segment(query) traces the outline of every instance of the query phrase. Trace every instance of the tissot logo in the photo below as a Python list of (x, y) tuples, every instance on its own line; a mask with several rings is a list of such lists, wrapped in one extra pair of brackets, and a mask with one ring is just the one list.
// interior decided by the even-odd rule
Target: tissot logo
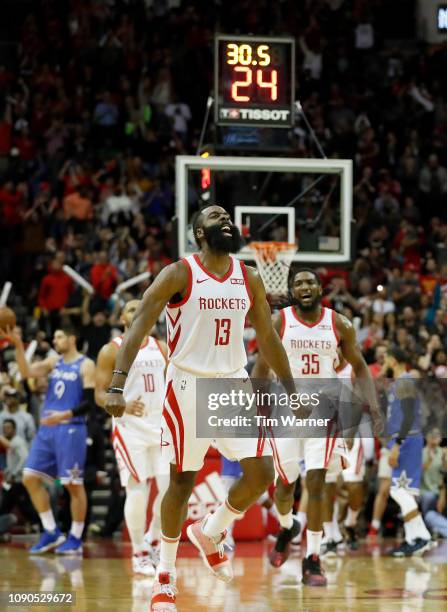
[(320, 325), (319, 324), (318, 329), (325, 330), (331, 330), (331, 326), (330, 325), (326, 325), (322, 324), (324, 325)]
[(244, 280), (243, 279), (235, 278), (231, 278), (230, 281), (231, 284), (243, 285), (244, 284)]
[(256, 108), (248, 108), (234, 109), (222, 107), (219, 110), (220, 119), (235, 120), (243, 120), (263, 122), (271, 121), (280, 123), (289, 121), (290, 117), (290, 110), (282, 109), (273, 109), (275, 110)]

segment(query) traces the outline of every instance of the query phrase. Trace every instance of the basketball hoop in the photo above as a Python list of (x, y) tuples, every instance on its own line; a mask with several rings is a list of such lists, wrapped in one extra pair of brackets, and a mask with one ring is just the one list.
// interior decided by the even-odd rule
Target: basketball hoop
[(287, 283), (289, 270), (293, 257), (297, 249), (296, 245), (292, 243), (273, 241), (268, 241), (264, 242), (251, 242), (246, 246), (254, 252), (254, 256), (259, 272), (264, 283), (267, 293), (274, 294), (286, 294), (288, 289)]

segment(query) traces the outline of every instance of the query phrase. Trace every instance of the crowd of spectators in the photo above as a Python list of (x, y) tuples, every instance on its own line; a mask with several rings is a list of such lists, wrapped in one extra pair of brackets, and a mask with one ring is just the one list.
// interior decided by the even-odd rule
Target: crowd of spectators
[[(447, 46), (426, 44), (414, 39), (413, 16), (396, 22), (386, 0), (285, 0), (273, 3), (248, 0), (235, 3), (170, 0), (39, 0), (20, 4), (26, 12), (13, 35), (18, 46), (15, 61), (0, 66), (0, 283), (13, 280), (12, 302), (27, 341), (38, 339), (37, 359), (48, 353), (51, 331), (67, 317), (80, 329), (81, 344), (93, 359), (117, 323), (113, 294), (118, 283), (147, 270), (154, 276), (175, 256), (173, 233), (175, 155), (195, 153), (206, 104), (213, 82), (213, 37), (215, 31), (294, 36), (297, 42), (296, 94), (327, 156), (354, 159), (355, 258), (349, 267), (320, 269), (325, 288), (325, 302), (348, 316), (357, 326), (359, 341), (372, 368), (377, 365), (379, 352), (392, 343), (405, 349), (420, 376), (439, 381), (438, 395), (447, 392), (442, 380), (447, 374), (447, 85), (444, 75)], [(290, 138), (290, 154), (300, 158), (317, 156), (310, 135), (299, 121)], [(6, 434), (29, 436), (30, 426), (11, 415), (14, 393), (4, 390)], [(93, 285), (94, 295), (86, 294), (62, 269), (66, 263)], [(13, 351), (2, 345), (2, 369), (13, 368)], [(31, 410), (44, 391), (37, 380), (28, 404)], [(432, 424), (447, 428), (447, 420), (442, 413)], [(142, 292), (150, 280), (133, 287), (134, 296)]]

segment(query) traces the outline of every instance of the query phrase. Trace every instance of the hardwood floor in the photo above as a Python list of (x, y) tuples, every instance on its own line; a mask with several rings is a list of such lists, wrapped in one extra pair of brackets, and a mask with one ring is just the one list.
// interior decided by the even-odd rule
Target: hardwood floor
[[(227, 586), (209, 574), (191, 545), (181, 544), (178, 566), (178, 612), (207, 611), (232, 612), (267, 612), (320, 611), (324, 612), (370, 610), (411, 612), (422, 610), (447, 611), (447, 542), (440, 545), (422, 558), (396, 560), (385, 555), (386, 549), (392, 544), (391, 540), (373, 548), (364, 545), (357, 551), (324, 563), (329, 584), (327, 588), (304, 587), (301, 583), (301, 562), (299, 550), (278, 570), (269, 565), (267, 554), (270, 543), (238, 543), (233, 561), (235, 580)], [(85, 544), (84, 558), (60, 558), (50, 554), (32, 557), (26, 552), (30, 542), (19, 541), (0, 546), (0, 590), (3, 595), (0, 610), (42, 610), (45, 606), (19, 605), (8, 607), (4, 593), (54, 591), (76, 593), (76, 604), (73, 609), (89, 612), (102, 610), (122, 612), (148, 612), (152, 580), (132, 576), (129, 545), (110, 541), (92, 541)], [(70, 606), (52, 605), (52, 610), (69, 610)]]

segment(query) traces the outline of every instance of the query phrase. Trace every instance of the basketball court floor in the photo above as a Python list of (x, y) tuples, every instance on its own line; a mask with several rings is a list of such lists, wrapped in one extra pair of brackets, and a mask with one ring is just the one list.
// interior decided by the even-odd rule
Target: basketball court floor
[[(386, 556), (386, 550), (392, 545), (393, 541), (385, 541), (376, 546), (363, 545), (360, 550), (332, 560), (323, 561), (329, 584), (327, 588), (304, 587), (300, 581), (301, 562), (298, 551), (278, 570), (269, 565), (267, 553), (272, 543), (238, 543), (233, 561), (235, 578), (229, 586), (219, 582), (207, 572), (192, 545), (181, 544), (178, 566), (178, 612), (206, 611), (233, 612), (267, 612), (320, 611), (324, 612), (370, 610), (409, 612), (423, 610), (447, 610), (447, 541), (422, 558), (394, 559)], [(19, 542), (0, 546), (0, 590), (2, 594), (0, 610), (42, 610), (44, 606), (20, 605), (8, 606), (4, 593), (52, 591), (76, 593), (76, 604), (71, 609), (89, 612), (103, 610), (121, 612), (140, 612), (149, 610), (152, 579), (132, 577), (129, 545), (110, 541), (87, 542), (83, 558), (57, 558), (52, 554), (30, 558), (26, 549), (29, 542)], [(51, 605), (52, 610), (70, 610), (70, 605)]]

